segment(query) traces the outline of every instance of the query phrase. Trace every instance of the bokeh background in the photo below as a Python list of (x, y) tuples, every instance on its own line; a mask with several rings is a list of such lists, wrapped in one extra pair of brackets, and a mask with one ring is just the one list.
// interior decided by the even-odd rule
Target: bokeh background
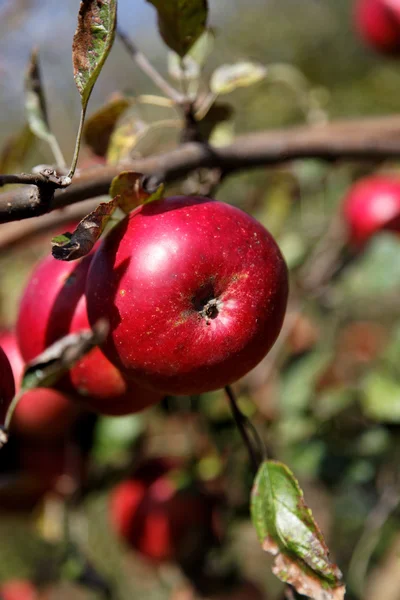
[[(400, 596), (399, 553), (400, 542), (399, 426), (400, 422), (400, 302), (400, 239), (389, 233), (379, 234), (359, 255), (348, 257), (343, 237), (326, 237), (340, 219), (340, 206), (346, 190), (357, 178), (377, 170), (399, 174), (396, 161), (378, 163), (338, 162), (328, 165), (316, 160), (305, 160), (273, 169), (260, 169), (227, 178), (216, 190), (216, 196), (253, 214), (275, 234), (290, 267), (293, 291), (283, 332), (273, 352), (235, 388), (243, 411), (252, 418), (267, 442), (270, 456), (286, 462), (299, 479), (308, 502), (349, 585), (349, 598), (398, 600)], [(316, 115), (302, 105), (303, 84), (318, 104), (317, 119), (325, 120), (397, 113), (399, 108), (400, 62), (378, 55), (364, 46), (354, 31), (351, 0), (210, 0), (210, 22), (216, 33), (215, 46), (203, 73), (206, 80), (218, 65), (245, 59), (257, 60), (279, 75), (281, 82), (267, 78), (256, 85), (238, 90), (224, 98), (233, 108), (233, 116), (220, 134), (225, 142), (234, 134), (303, 123)], [(248, 516), (248, 500), (252, 477), (247, 457), (234, 426), (223, 393), (218, 392), (195, 398), (173, 398), (139, 416), (122, 419), (98, 419), (90, 458), (95, 469), (118, 468), (131, 458), (139, 440), (145, 439), (146, 454), (166, 453), (184, 457), (204, 484), (222, 495), (224, 543), (218, 559), (258, 585), (268, 599), (282, 598), (283, 587), (270, 573), (271, 559), (261, 551)], [(23, 77), (32, 46), (38, 46), (52, 125), (67, 160), (72, 154), (81, 105), (72, 77), (71, 42), (76, 24), (78, 0), (0, 0), (0, 140), (2, 144), (24, 125)], [(72, 529), (76, 542), (117, 590), (117, 598), (153, 598), (190, 599), (187, 583), (177, 566), (155, 567), (117, 541), (107, 522), (108, 486), (92, 494), (72, 512)], [(30, 511), (3, 511), (0, 517), (0, 579), (34, 577), (50, 568), (62, 542), (63, 503), (50, 492)], [(51, 235), (25, 241), (0, 257), (0, 326), (13, 328), (20, 295), (34, 262), (49, 252)], [(89, 116), (117, 90), (132, 96), (159, 93), (135, 65), (117, 40), (90, 99)], [(167, 78), (166, 48), (158, 36), (154, 9), (143, 0), (119, 0), (119, 18), (123, 28)], [(54, 584), (53, 597), (101, 597), (66, 581)], [(146, 139), (137, 152), (147, 155), (175, 142), (167, 134), (167, 141), (155, 134)], [(346, 255), (346, 267), (326, 282), (323, 277), (332, 249), (335, 257)], [(24, 168), (52, 160), (46, 147), (38, 141)], [(301, 285), (311, 271), (321, 283), (311, 291)], [(137, 119), (148, 122), (155, 116), (143, 106)], [(63, 580), (73, 579), (73, 567), (62, 572)], [(197, 181), (187, 181), (179, 189), (192, 190)], [(322, 262), (316, 262), (315, 248), (322, 248)], [(6, 488), (8, 479), (3, 476), (0, 485)]]

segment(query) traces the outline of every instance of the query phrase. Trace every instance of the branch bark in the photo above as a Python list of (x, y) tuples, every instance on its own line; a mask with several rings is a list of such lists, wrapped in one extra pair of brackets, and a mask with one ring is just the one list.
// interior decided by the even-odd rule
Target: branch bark
[[(123, 166), (110, 166), (93, 168), (76, 175), (71, 185), (67, 189), (56, 190), (53, 199), (46, 208), (46, 212), (101, 195), (107, 194), (112, 178), (124, 168), (148, 175), (154, 175), (167, 182), (176, 180), (198, 168), (218, 168), (225, 174), (261, 166), (273, 165), (296, 159), (312, 158), (330, 161), (348, 159), (367, 160), (400, 157), (400, 115), (379, 118), (341, 121), (324, 125), (304, 126), (254, 133), (237, 137), (231, 145), (218, 148), (199, 143), (187, 143), (167, 153), (131, 161)], [(39, 207), (35, 199), (34, 186), (25, 186), (0, 194), (0, 223), (23, 219), (43, 214), (43, 206)]]

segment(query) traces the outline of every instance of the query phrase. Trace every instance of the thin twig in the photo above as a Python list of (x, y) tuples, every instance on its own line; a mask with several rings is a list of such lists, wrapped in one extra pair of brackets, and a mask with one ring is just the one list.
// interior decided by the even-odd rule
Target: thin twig
[(150, 62), (146, 56), (141, 52), (127, 35), (118, 28), (117, 35), (130, 55), (142, 70), (162, 92), (174, 101), (178, 105), (182, 103), (185, 99), (184, 95), (179, 92), (165, 80)]
[[(240, 410), (237, 403), (234, 392), (230, 386), (226, 386), (225, 390), (229, 400), (234, 420), (245, 445), (248, 451), (249, 455), (254, 471), (257, 472), (262, 458), (265, 453), (263, 449), (263, 445), (257, 431), (253, 425), (245, 415)], [(247, 427), (252, 431), (253, 442), (248, 434)], [(258, 445), (257, 451), (254, 446), (254, 442)]]

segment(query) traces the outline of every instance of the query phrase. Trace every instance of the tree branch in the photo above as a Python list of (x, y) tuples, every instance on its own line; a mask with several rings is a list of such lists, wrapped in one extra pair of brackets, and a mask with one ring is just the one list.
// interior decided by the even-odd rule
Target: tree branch
[(76, 175), (71, 185), (67, 189), (56, 190), (53, 199), (43, 211), (43, 206), (39, 206), (32, 187), (28, 186), (0, 194), (0, 223), (28, 218), (97, 196), (107, 194), (111, 181), (123, 168), (140, 172), (147, 175), (155, 175), (167, 182), (174, 181), (199, 168), (218, 168), (225, 174), (265, 165), (273, 165), (296, 159), (312, 158), (330, 161), (342, 159), (352, 159), (365, 160), (400, 157), (400, 115), (379, 118), (350, 121), (340, 121), (324, 125), (304, 126), (254, 133), (237, 137), (232, 144), (224, 147), (213, 148), (205, 144), (193, 143), (185, 144), (167, 153), (131, 161), (123, 166), (110, 166), (93, 168)]

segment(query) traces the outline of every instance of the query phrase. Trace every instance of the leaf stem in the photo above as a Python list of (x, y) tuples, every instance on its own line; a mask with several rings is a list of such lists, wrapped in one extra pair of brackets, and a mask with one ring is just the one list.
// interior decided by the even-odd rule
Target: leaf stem
[(76, 139), (75, 148), (70, 170), (68, 174), (68, 178), (72, 179), (75, 173), (77, 163), (79, 155), (80, 148), (83, 131), (84, 122), (86, 114), (87, 106), (88, 102), (82, 103), (82, 106), (78, 131)]
[(179, 92), (172, 86), (168, 82), (155, 68), (148, 59), (136, 46), (132, 41), (124, 32), (117, 28), (117, 35), (130, 55), (136, 62), (141, 69), (163, 93), (173, 100), (175, 104), (182, 104), (185, 99), (184, 95)]
[[(232, 413), (234, 419), (240, 434), (247, 449), (254, 471), (257, 472), (261, 461), (265, 458), (266, 452), (265, 447), (256, 429), (249, 419), (242, 413), (238, 405), (234, 392), (230, 386), (226, 386), (225, 390), (229, 400)], [(249, 435), (248, 429), (252, 432), (253, 441)]]

